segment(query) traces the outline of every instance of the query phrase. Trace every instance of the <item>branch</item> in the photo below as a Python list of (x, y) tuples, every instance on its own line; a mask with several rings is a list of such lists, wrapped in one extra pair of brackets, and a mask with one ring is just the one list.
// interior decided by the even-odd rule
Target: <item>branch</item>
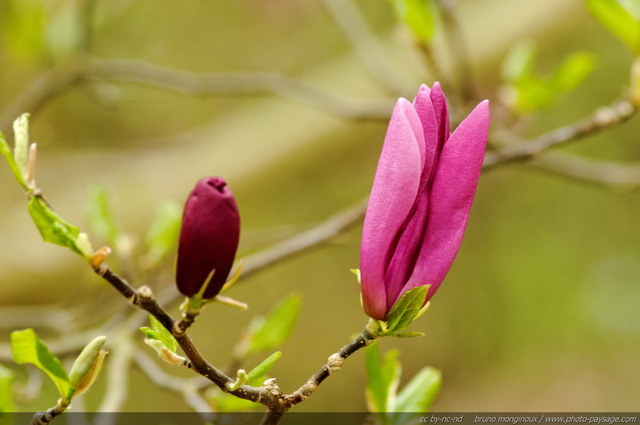
[(10, 128), (16, 117), (20, 116), (23, 112), (28, 111), (32, 114), (36, 113), (38, 110), (54, 97), (63, 92), (78, 82), (82, 76), (83, 64), (81, 60), (78, 60), (57, 68), (52, 69), (40, 75), (27, 86), (0, 114), (0, 128)]
[(358, 350), (367, 346), (378, 337), (372, 329), (372, 322), (369, 323), (356, 339), (355, 339), (348, 344), (341, 348), (338, 352), (333, 354), (328, 358), (328, 362), (313, 375), (309, 379), (303, 386), (290, 395), (286, 396), (286, 401), (289, 406), (289, 408), (303, 401), (311, 395), (324, 380), (334, 373), (339, 371), (347, 358)]
[(323, 0), (323, 2), (364, 64), (369, 72), (392, 93), (398, 94), (411, 93), (415, 88), (399, 70), (400, 69), (386, 54), (379, 40), (372, 32), (360, 11), (351, 0)]
[(534, 158), (547, 149), (593, 134), (621, 123), (632, 117), (637, 110), (636, 106), (627, 99), (623, 99), (608, 107), (604, 107), (597, 110), (591, 116), (576, 123), (561, 127), (527, 142), (506, 146), (495, 151), (486, 153), (483, 164), (483, 171), (499, 165), (512, 162), (528, 160)]
[(116, 81), (141, 84), (192, 95), (271, 94), (294, 100), (340, 116), (359, 119), (387, 120), (395, 100), (355, 99), (328, 92), (283, 74), (272, 72), (203, 73), (201, 74), (183, 71), (135, 60), (99, 59), (90, 59), (88, 76)]
[(241, 398), (261, 403), (271, 410), (280, 406), (279, 393), (274, 393), (263, 387), (257, 388), (245, 385), (233, 391), (227, 390), (227, 384), (231, 384), (233, 380), (204, 359), (186, 332), (176, 332), (175, 327), (176, 322), (156, 301), (149, 287), (144, 286), (137, 290), (126, 281), (115, 274), (104, 263), (93, 269), (97, 274), (106, 280), (133, 305), (146, 311), (155, 317), (165, 328), (171, 332), (189, 360), (194, 370), (215, 384), (224, 391)]
[(242, 276), (245, 278), (263, 269), (314, 247), (351, 228), (363, 218), (366, 207), (367, 200), (365, 199), (346, 209), (332, 216), (317, 226), (292, 237), (248, 257), (244, 261), (243, 271)]
[(145, 353), (138, 349), (133, 358), (138, 368), (157, 386), (181, 394), (185, 401), (197, 412), (212, 412), (211, 408), (205, 400), (199, 395), (198, 390), (206, 386), (202, 384), (208, 382), (200, 379), (186, 379), (170, 375), (166, 373)]
[(62, 404), (60, 399), (56, 405), (43, 412), (39, 412), (34, 415), (31, 422), (31, 425), (47, 425), (56, 417), (60, 415), (65, 412), (69, 405)]
[(331, 356), (328, 362), (301, 387), (290, 395), (283, 394), (277, 385), (275, 379), (268, 380), (263, 387), (258, 388), (246, 385), (230, 392), (227, 386), (234, 381), (205, 360), (201, 355), (185, 331), (176, 331), (177, 322), (154, 299), (150, 289), (145, 286), (136, 291), (128, 282), (114, 274), (106, 265), (102, 263), (93, 270), (110, 283), (132, 304), (152, 314), (166, 329), (170, 330), (187, 357), (190, 361), (194, 370), (217, 385), (220, 389), (241, 398), (264, 404), (269, 410), (262, 423), (267, 424), (277, 424), (282, 415), (292, 407), (303, 401), (314, 392), (321, 383), (331, 374), (338, 371), (346, 358), (359, 349), (369, 344), (376, 336), (368, 325), (356, 339)]
[(70, 310), (49, 306), (37, 306), (37, 315), (33, 306), (3, 306), (0, 315), (0, 329), (13, 329), (26, 324), (30, 327), (40, 327), (50, 329), (60, 333), (76, 330), (76, 314)]
[(530, 164), (538, 168), (578, 180), (608, 186), (618, 187), (628, 189), (640, 186), (640, 164), (629, 164), (589, 159), (575, 155), (559, 152), (547, 153), (530, 162)]
[(260, 403), (270, 409), (263, 422), (267, 424), (276, 424), (283, 413), (310, 396), (325, 379), (333, 373), (339, 371), (345, 359), (358, 350), (366, 346), (377, 337), (373, 326), (374, 320), (370, 322), (356, 339), (343, 347), (336, 353), (330, 356), (328, 362), (302, 386), (292, 394), (288, 395), (282, 393), (276, 383), (275, 379), (268, 380), (263, 387), (255, 387), (244, 385), (233, 391), (228, 390), (228, 384), (234, 383), (232, 379), (206, 361), (199, 352), (186, 332), (176, 330), (176, 321), (157, 303), (148, 287), (144, 286), (137, 290), (123, 279), (113, 273), (104, 263), (96, 267), (94, 271), (110, 283), (132, 304), (152, 314), (166, 329), (170, 330), (187, 357), (190, 361), (194, 370), (215, 384), (221, 389), (238, 397)]

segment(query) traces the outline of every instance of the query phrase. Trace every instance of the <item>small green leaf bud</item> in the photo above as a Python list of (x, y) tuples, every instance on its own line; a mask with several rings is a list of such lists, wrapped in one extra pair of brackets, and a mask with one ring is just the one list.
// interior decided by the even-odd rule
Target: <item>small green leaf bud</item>
[(14, 158), (16, 164), (22, 175), (23, 179), (26, 179), (28, 164), (28, 153), (29, 147), (28, 124), (29, 114), (24, 112), (21, 116), (14, 121), (13, 126), (15, 139)]
[(100, 336), (89, 343), (82, 351), (72, 366), (69, 376), (69, 380), (71, 384), (75, 389), (70, 399), (72, 399), (83, 393), (93, 384), (101, 369), (104, 358), (107, 354), (106, 350), (102, 349), (106, 341), (106, 337)]

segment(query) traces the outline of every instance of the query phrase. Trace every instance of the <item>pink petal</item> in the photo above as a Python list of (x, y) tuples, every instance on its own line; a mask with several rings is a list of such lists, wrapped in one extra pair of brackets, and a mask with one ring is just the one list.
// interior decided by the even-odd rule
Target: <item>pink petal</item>
[(384, 319), (387, 312), (386, 292), (384, 278), (391, 254), (390, 249), (400, 228), (413, 207), (418, 189), (423, 165), (422, 156), (425, 148), (421, 149), (416, 134), (422, 135), (421, 123), (412, 104), (404, 99), (400, 99), (394, 109), (388, 128), (373, 185), (364, 222), (361, 250), (361, 287), (365, 312), (371, 317)]
[(442, 151), (443, 146), (449, 137), (450, 133), (448, 110), (445, 96), (438, 82), (435, 82), (430, 92), (430, 96), (436, 115), (437, 122), (439, 123), (438, 130), (438, 153)]
[[(422, 85), (414, 101), (414, 107), (420, 119), (423, 128), (425, 151), (424, 162), (429, 174), (425, 177), (429, 178), (433, 164), (437, 157), (436, 152), (438, 148), (438, 132), (441, 124), (438, 120), (434, 105), (430, 96), (431, 91), (426, 85)], [(445, 102), (445, 113), (446, 111), (446, 100)], [(426, 171), (422, 174), (425, 175)]]
[(414, 287), (429, 284), (431, 285), (427, 298), (427, 301), (435, 292), (447, 273), (460, 247), (478, 181), (485, 150), (490, 118), (488, 101), (483, 101), (478, 105), (453, 133), (445, 145), (438, 163), (431, 192), (428, 223), (425, 238), (413, 273), (407, 284), (403, 289), (403, 293)]
[(424, 163), (416, 202), (403, 226), (402, 233), (397, 241), (397, 245), (393, 251), (393, 256), (386, 273), (385, 278), (387, 304), (388, 310), (392, 307), (410, 276), (417, 260), (420, 246), (424, 236), (428, 212), (430, 182), (432, 177), (438, 142), (438, 124), (433, 106), (430, 97), (430, 89), (424, 84), (420, 89), (414, 101), (414, 106), (420, 118), (424, 134), (423, 143), (425, 147)]

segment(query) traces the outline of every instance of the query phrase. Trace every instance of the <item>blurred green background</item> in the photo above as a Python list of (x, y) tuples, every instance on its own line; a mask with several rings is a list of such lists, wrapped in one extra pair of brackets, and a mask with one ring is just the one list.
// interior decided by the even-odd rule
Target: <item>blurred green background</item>
[[(640, 261), (639, 194), (628, 188), (606, 188), (557, 176), (525, 164), (513, 164), (483, 174), (461, 251), (430, 309), (411, 329), (428, 334), (416, 340), (383, 339), (381, 349), (400, 348), (404, 382), (426, 364), (443, 370), (443, 388), (433, 407), (435, 411), (638, 411), (640, 404)], [(155, 210), (167, 198), (182, 202), (198, 177), (224, 175), (236, 195), (242, 218), (241, 258), (308, 228), (367, 196), (386, 129), (386, 120), (356, 120), (338, 116), (299, 101), (267, 94), (190, 95), (140, 84), (88, 77), (79, 80), (31, 110), (31, 140), (39, 144), (38, 183), (58, 212), (72, 223), (84, 224), (90, 190), (98, 185), (107, 188), (119, 221), (138, 245)], [(281, 72), (333, 93), (391, 107), (396, 96), (412, 97), (421, 83), (431, 84), (435, 77), (422, 61), (385, 0), (355, 1), (401, 78), (402, 93), (387, 90), (371, 73), (322, 1), (254, 0), (176, 2), (168, 0), (96, 0), (91, 20), (89, 54), (97, 58), (141, 60), (189, 72)], [(241, 281), (229, 295), (251, 304), (246, 313), (217, 304), (207, 308), (192, 330), (193, 337), (213, 364), (224, 366), (241, 330), (255, 314), (264, 314), (285, 295), (296, 291), (303, 299), (302, 315), (272, 374), (286, 393), (295, 390), (366, 323), (355, 278), (348, 269), (358, 267), (360, 226), (315, 249)], [(597, 65), (584, 85), (546, 110), (523, 120), (516, 129), (522, 137), (534, 136), (580, 118), (621, 96), (627, 86), (631, 54), (590, 16), (581, 0), (459, 1), (459, 17), (468, 45), (479, 97), (491, 99), (495, 131), (500, 128), (499, 67), (509, 47), (524, 36), (538, 41), (541, 72), (575, 49), (595, 52)], [(2, 365), (11, 365), (6, 346), (10, 330), (37, 325), (39, 316), (53, 307), (77, 313), (70, 331), (99, 323), (123, 311), (124, 301), (68, 250), (42, 243), (26, 212), (24, 196), (5, 165), (0, 166), (0, 326)], [(76, 24), (86, 5), (83, 1), (0, 0), (0, 107), (4, 137), (11, 138), (11, 121), (21, 112), (10, 109), (33, 82), (48, 71), (69, 67), (83, 29)], [(297, 411), (365, 411), (363, 355), (358, 352)], [(584, 156), (624, 162), (640, 161), (637, 118), (563, 149)], [(155, 386), (133, 367), (123, 409), (130, 411), (168, 411), (189, 409), (180, 397)], [(45, 409), (55, 402), (54, 386), (45, 381), (40, 398), (17, 398), (20, 409)], [(84, 402), (84, 409), (95, 410), (100, 404), (106, 373)], [(438, 37), (435, 49), (447, 74), (454, 74), (446, 44)], [(158, 291), (171, 286), (172, 260), (167, 260), (166, 271), (150, 284)], [(26, 367), (16, 368), (18, 388), (26, 385)], [(113, 345), (105, 367), (108, 372), (118, 348)], [(43, 328), (42, 338), (54, 340), (60, 336)], [(191, 373), (163, 367), (165, 371), (189, 378)]]

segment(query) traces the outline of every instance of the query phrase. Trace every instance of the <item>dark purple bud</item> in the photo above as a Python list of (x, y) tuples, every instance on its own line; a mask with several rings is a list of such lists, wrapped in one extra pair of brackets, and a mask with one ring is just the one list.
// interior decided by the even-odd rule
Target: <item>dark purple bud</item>
[(199, 180), (185, 203), (178, 249), (176, 273), (176, 280), (179, 291), (186, 296), (192, 296), (198, 293), (213, 271), (213, 275), (203, 296), (204, 299), (213, 298), (218, 294), (225, 283), (232, 267), (239, 242), (240, 220), (236, 203), (233, 196), (224, 179), (217, 177), (208, 177)]

